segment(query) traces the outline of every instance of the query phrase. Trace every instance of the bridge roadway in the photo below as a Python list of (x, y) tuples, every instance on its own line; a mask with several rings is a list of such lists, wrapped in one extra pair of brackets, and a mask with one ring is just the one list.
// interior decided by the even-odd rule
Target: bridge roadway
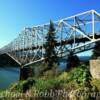
[[(74, 41), (75, 40), (72, 39), (68, 40), (63, 40), (60, 42), (55, 43), (57, 44), (53, 44), (56, 46), (60, 46), (63, 45), (61, 46), (66, 45), (72, 45)], [(79, 37), (81, 38), (76, 38), (75, 41), (75, 43), (84, 43), (90, 40), (85, 37)], [(45, 44), (41, 45), (39, 47), (39, 45), (37, 46), (33, 46), (32, 45), (31, 50), (38, 49), (40, 49), (45, 48)], [(15, 51), (18, 52), (25, 50), (23, 51), (27, 51), (31, 49), (30, 48), (26, 48), (17, 50)], [(100, 34), (96, 34), (95, 32), (95, 39), (99, 39), (100, 38)], [(87, 37), (92, 38), (94, 36), (89, 36)], [(13, 52), (13, 51), (12, 50), (12, 52)], [(81, 52), (81, 51), (80, 50), (80, 52)]]

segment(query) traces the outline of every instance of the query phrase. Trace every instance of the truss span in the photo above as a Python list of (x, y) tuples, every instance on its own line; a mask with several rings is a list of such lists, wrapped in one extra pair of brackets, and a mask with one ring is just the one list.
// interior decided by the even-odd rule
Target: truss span
[[(73, 50), (75, 53), (85, 51), (90, 49), (94, 47), (95, 43), (95, 42), (100, 41), (100, 14), (94, 10), (90, 10), (79, 14), (56, 21), (54, 23), (57, 40), (56, 47), (55, 46), (56, 51), (59, 56), (60, 57), (64, 56), (68, 54), (68, 52)], [(20, 64), (24, 66), (27, 65), (40, 61), (45, 59), (44, 56), (45, 51), (44, 47), (45, 47), (46, 38), (45, 38), (49, 28), (49, 24), (50, 23), (46, 24), (35, 26), (31, 28), (28, 27), (26, 28), (22, 31), (21, 32), (17, 38), (12, 41), (12, 42), (0, 49), (0, 54), (4, 54), (5, 53), (12, 57), (14, 59)]]

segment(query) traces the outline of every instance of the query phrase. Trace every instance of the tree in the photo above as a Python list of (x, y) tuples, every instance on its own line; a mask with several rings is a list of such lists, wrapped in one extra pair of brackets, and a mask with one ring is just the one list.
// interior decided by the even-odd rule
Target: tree
[(73, 67), (77, 67), (79, 65), (80, 61), (77, 55), (74, 55), (73, 51), (72, 50), (67, 57), (68, 57), (67, 60), (67, 64), (66, 68), (67, 66), (66, 70), (72, 68)]
[(93, 52), (93, 53), (92, 57), (95, 58), (96, 58), (100, 57), (100, 41), (99, 41), (97, 42), (96, 42)]
[(54, 63), (57, 63), (58, 61), (57, 52), (56, 54), (55, 47), (56, 42), (57, 43), (56, 38), (55, 34), (56, 36), (54, 25), (52, 21), (50, 19), (50, 23), (49, 30), (46, 37), (45, 50), (45, 59), (46, 57), (45, 62), (48, 63), (48, 67), (52, 67)]

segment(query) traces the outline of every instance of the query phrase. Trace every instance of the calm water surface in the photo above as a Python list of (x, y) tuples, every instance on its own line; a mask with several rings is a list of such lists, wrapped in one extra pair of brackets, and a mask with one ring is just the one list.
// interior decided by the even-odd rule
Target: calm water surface
[(12, 84), (18, 81), (19, 79), (20, 73), (20, 69), (17, 67), (1, 67), (0, 65), (0, 89), (4, 89), (8, 87)]

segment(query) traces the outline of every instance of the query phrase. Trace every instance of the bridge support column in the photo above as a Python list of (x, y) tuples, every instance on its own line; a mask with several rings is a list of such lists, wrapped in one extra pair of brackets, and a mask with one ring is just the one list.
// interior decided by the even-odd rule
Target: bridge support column
[(24, 80), (28, 79), (28, 78), (33, 76), (34, 72), (33, 73), (33, 68), (31, 67), (26, 68), (22, 67), (20, 69), (20, 80)]
[(96, 79), (100, 79), (100, 58), (96, 59), (94, 59), (90, 60), (90, 72), (93, 78)]

